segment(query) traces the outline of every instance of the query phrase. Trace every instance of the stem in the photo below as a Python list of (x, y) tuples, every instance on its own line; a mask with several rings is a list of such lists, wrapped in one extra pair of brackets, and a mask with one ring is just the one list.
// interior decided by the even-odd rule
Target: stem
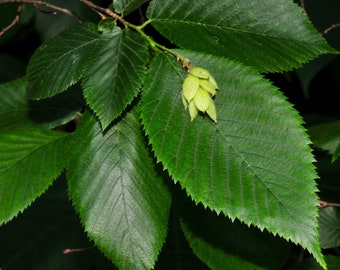
[(144, 27), (152, 22), (152, 20), (148, 20), (141, 25), (139, 26), (130, 23), (109, 8), (105, 8), (98, 6), (90, 1), (88, 0), (79, 0), (82, 2), (93, 9), (102, 13), (104, 13), (112, 17), (120, 22), (125, 25), (125, 26), (135, 30), (137, 32), (144, 38), (145, 38), (150, 45), (155, 51), (160, 50), (168, 52), (174, 56), (175, 56), (178, 61), (181, 61), (184, 68), (190, 68), (190, 63), (188, 59), (182, 55), (177, 53), (170, 49), (154, 41), (151, 37), (144, 33), (143, 29)]
[(73, 248), (69, 249), (69, 248), (63, 250), (63, 254), (68, 254), (76, 252), (80, 252), (89, 250), (94, 248), (94, 246), (88, 246), (90, 247), (80, 248)]
[(43, 1), (35, 0), (0, 0), (0, 4), (7, 3), (27, 3), (32, 4), (35, 6), (39, 6), (39, 5), (48, 7), (49, 8), (59, 11), (65, 14), (69, 15), (73, 17), (80, 23), (82, 23), (82, 19), (74, 12), (71, 10), (66, 9), (49, 3)]
[(327, 202), (325, 201), (319, 200), (319, 204), (321, 204), (317, 207), (319, 208), (323, 208), (331, 206), (336, 207), (340, 207), (340, 204), (338, 203)]
[(141, 25), (136, 27), (139, 28), (141, 30), (146, 27), (146, 26), (152, 22), (152, 20), (150, 19), (146, 21)]
[(307, 12), (305, 6), (304, 0), (300, 0), (300, 5), (304, 12), (307, 14)]
[(22, 9), (22, 4), (20, 4), (17, 9), (17, 13), (15, 17), (11, 23), (0, 31), (0, 36), (1, 36), (12, 28), (19, 22), (20, 16)]
[(340, 27), (340, 23), (336, 23), (338, 24), (334, 24), (329, 27), (322, 32), (324, 34), (326, 34), (330, 31), (335, 28)]
[[(340, 23), (335, 23), (337, 24), (334, 24), (324, 30), (322, 33), (324, 35), (328, 34), (328, 32), (334, 29), (335, 28), (336, 28), (340, 27)], [(300, 5), (304, 12), (305, 13), (307, 14), (307, 11), (305, 7), (305, 3), (304, 0), (300, 0)]]

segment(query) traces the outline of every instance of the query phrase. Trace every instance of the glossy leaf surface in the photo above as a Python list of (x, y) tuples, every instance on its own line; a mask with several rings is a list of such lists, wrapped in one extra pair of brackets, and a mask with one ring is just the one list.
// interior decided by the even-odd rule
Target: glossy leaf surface
[(28, 67), (28, 96), (33, 99), (40, 99), (53, 96), (64, 91), (70, 86), (79, 81), (83, 71), (83, 65), (92, 58), (92, 53), (95, 48), (95, 45), (100, 36), (97, 32), (97, 27), (93, 24), (83, 24), (70, 29), (49, 40), (36, 50), (30, 60)]
[(157, 158), (169, 172), (175, 181), (180, 183), (192, 198), (217, 212), (221, 212), (233, 219), (237, 218), (247, 224), (253, 224), (261, 229), (265, 228), (272, 232), (301, 245), (309, 250), (324, 265), (318, 242), (317, 219), (318, 214), (316, 206), (318, 202), (316, 193), (317, 189), (315, 183), (316, 173), (312, 163), (314, 159), (309, 146), (310, 142), (302, 126), (302, 119), (278, 90), (255, 72), (239, 64), (227, 60), (204, 55), (185, 53), (194, 65), (206, 68), (216, 80), (220, 88), (215, 99), (218, 121), (216, 125), (205, 115), (200, 115), (192, 122), (183, 107), (181, 95), (181, 85), (186, 73), (173, 57), (160, 53), (151, 63), (142, 96), (142, 120), (151, 144)]
[(127, 15), (142, 5), (142, 4), (146, 2), (148, 0), (113, 0), (113, 6), (115, 11), (124, 15), (125, 16)]
[(171, 201), (169, 192), (159, 176), (154, 166), (153, 160), (143, 138), (138, 113), (134, 111), (125, 115), (122, 119), (103, 134), (99, 124), (93, 116), (88, 113), (84, 115), (76, 132), (73, 145), (74, 149), (68, 170), (69, 190), (73, 203), (90, 238), (111, 261), (121, 269), (149, 269), (153, 267), (166, 237), (168, 215)]
[(100, 121), (103, 129), (107, 128), (110, 123), (118, 116), (120, 115), (125, 108), (137, 95), (140, 90), (145, 71), (145, 67), (148, 56), (147, 47), (145, 41), (136, 33), (128, 29), (122, 30), (118, 27), (113, 30), (104, 34), (98, 45), (94, 61), (88, 61), (85, 69), (84, 80), (81, 82), (84, 89), (84, 95), (89, 106), (94, 110)]
[(0, 216), (0, 224), (7, 222), (28, 206), (48, 188), (56, 177), (61, 173), (65, 165), (66, 145), (65, 141), (68, 135), (67, 133), (52, 131), (35, 127), (24, 127), (15, 129), (7, 130), (0, 133), (0, 203), (1, 207)]
[(321, 54), (337, 52), (326, 43), (321, 35), (317, 32), (299, 7), (290, 1), (281, 0), (255, 1), (250, 0), (242, 1), (235, 1), (231, 0), (217, 1), (202, 0), (198, 1), (184, 0), (153, 0), (149, 6), (147, 15), (152, 21), (152, 25), (162, 34), (174, 43), (182, 48), (222, 56), (242, 62), (261, 71), (278, 71), (287, 70), (298, 67)]

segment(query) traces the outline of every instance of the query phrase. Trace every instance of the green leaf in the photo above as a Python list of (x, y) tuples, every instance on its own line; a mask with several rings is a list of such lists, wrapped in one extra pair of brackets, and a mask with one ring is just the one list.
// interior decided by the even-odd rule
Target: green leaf
[(252, 0), (240, 1), (227, 0), (219, 1), (202, 0), (193, 2), (189, 0), (180, 1), (176, 0), (153, 0), (149, 6), (147, 13), (148, 18), (152, 20), (152, 24), (158, 31), (175, 44), (183, 48), (226, 57), (245, 63), (261, 71), (281, 71), (299, 67), (304, 63), (322, 54), (338, 52), (329, 46), (321, 35), (317, 32), (301, 9), (291, 1), (281, 0), (253, 1)]
[(254, 270), (267, 269), (281, 269), (289, 255), (289, 244), (279, 237), (275, 237), (266, 231), (262, 232), (254, 227), (249, 228), (245, 225), (237, 221), (232, 222), (231, 220), (221, 215), (219, 216), (204, 208), (200, 205), (193, 207), (185, 203), (185, 208), (182, 214), (181, 222), (181, 226), (188, 241), (195, 254), (212, 269), (228, 269), (239, 270), (250, 269)]
[(334, 248), (340, 246), (340, 212), (338, 208), (329, 206), (321, 209), (320, 208), (319, 227), (321, 248)]
[(98, 24), (98, 31), (101, 32), (110, 32), (114, 31), (117, 26), (117, 20), (113, 18), (104, 18), (106, 19), (102, 19)]
[(314, 146), (318, 148), (326, 151), (330, 154), (333, 155), (333, 161), (335, 161), (339, 156), (339, 150), (338, 150), (340, 142), (340, 121), (331, 121), (323, 123), (314, 125), (308, 127), (308, 131)]
[(28, 124), (27, 114), (26, 95), (26, 87), (27, 83), (25, 77), (17, 80), (2, 84), (0, 84), (0, 130), (16, 128), (19, 125), (23, 125)]
[(200, 202), (218, 213), (222, 212), (233, 220), (237, 218), (248, 225), (253, 224), (261, 229), (266, 229), (306, 248), (314, 255), (320, 264), (324, 266), (324, 261), (321, 253), (318, 239), (317, 220), (318, 212), (316, 207), (318, 201), (316, 184), (314, 180), (317, 176), (313, 164), (314, 159), (309, 146), (310, 142), (302, 126), (302, 119), (278, 90), (256, 72), (232, 61), (211, 56), (182, 52), (195, 65), (207, 69), (216, 80), (220, 88), (215, 98), (218, 123), (214, 124), (206, 115), (199, 115), (192, 123), (187, 111), (183, 107), (181, 93), (181, 85), (187, 73), (173, 58), (165, 54), (160, 54), (151, 62), (142, 94), (142, 121), (157, 158), (169, 172), (175, 181), (180, 183), (197, 203)]
[(0, 102), (0, 130), (17, 128), (15, 127), (31, 126), (34, 124), (48, 128), (54, 128), (60, 125), (65, 124), (76, 117), (77, 114), (85, 104), (82, 95), (81, 89), (76, 87), (71, 87), (66, 91), (53, 97), (42, 100), (36, 101), (27, 100), (26, 94), (27, 82), (26, 78), (22, 78), (17, 80), (3, 84), (0, 84), (0, 93), (1, 97)]
[(171, 200), (168, 190), (155, 170), (154, 163), (149, 150), (146, 146), (139, 119), (139, 115), (134, 111), (125, 115), (122, 119), (103, 134), (99, 124), (91, 114), (85, 113), (75, 133), (71, 162), (68, 170), (69, 192), (74, 205), (89, 236), (103, 253), (109, 258), (121, 269), (149, 269), (153, 267), (166, 236), (168, 218)]
[(88, 62), (82, 83), (84, 90), (84, 95), (89, 105), (98, 117), (101, 123), (103, 129), (107, 128), (110, 123), (118, 116), (119, 116), (128, 104), (136, 97), (139, 92), (145, 72), (145, 67), (148, 57), (147, 47), (144, 39), (138, 34), (128, 29), (122, 30), (117, 27), (113, 32), (103, 34), (103, 37), (98, 44), (97, 52), (92, 60)]
[(139, 7), (148, 0), (113, 0), (113, 7), (116, 12), (119, 13), (123, 14), (125, 16), (127, 15)]
[(65, 140), (69, 134), (60, 132), (43, 129), (36, 127), (27, 127), (10, 130), (5, 130), (0, 133), (0, 147), (1, 151), (0, 158), (0, 203), (1, 207), (0, 216), (0, 225), (10, 220), (29, 205), (46, 190), (53, 181), (62, 171), (65, 165)]
[(95, 49), (95, 45), (100, 36), (97, 32), (97, 26), (93, 24), (82, 24), (68, 30), (49, 40), (36, 50), (30, 60), (27, 71), (28, 85), (28, 96), (32, 99), (40, 99), (53, 96), (64, 91), (70, 86), (79, 81), (83, 71), (83, 64), (91, 60), (92, 54)]

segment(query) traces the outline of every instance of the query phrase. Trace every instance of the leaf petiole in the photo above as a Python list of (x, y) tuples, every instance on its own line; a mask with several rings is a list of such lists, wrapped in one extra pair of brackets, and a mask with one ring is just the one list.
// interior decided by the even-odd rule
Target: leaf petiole
[(108, 8), (104, 8), (96, 5), (90, 1), (88, 0), (81, 0), (81, 2), (82, 2), (95, 10), (106, 14), (112, 17), (120, 22), (127, 27), (133, 29), (137, 32), (145, 39), (146, 39), (152, 49), (158, 51), (160, 50), (168, 52), (172, 55), (176, 57), (177, 61), (181, 61), (182, 63), (183, 68), (190, 68), (190, 61), (184, 56), (160, 44), (155, 41), (143, 31), (144, 26), (145, 27), (153, 21), (150, 19), (146, 21), (142, 24), (139, 26), (134, 25), (127, 21), (121, 16), (120, 16), (112, 10)]

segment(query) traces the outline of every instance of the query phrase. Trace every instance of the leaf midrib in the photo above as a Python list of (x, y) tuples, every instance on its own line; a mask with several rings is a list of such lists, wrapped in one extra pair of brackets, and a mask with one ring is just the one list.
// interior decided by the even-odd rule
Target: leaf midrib
[(0, 171), (0, 176), (1, 178), (4, 174), (15, 166), (20, 166), (20, 162), (26, 158), (33, 155), (33, 153), (39, 150), (40, 150), (46, 146), (51, 143), (55, 143), (59, 141), (60, 140), (64, 139), (69, 134), (64, 134), (66, 135), (61, 136), (54, 140), (50, 140), (45, 143), (41, 144), (40, 144), (36, 147), (35, 147), (30, 151), (26, 154), (20, 158), (15, 162), (11, 164), (12, 165), (7, 168), (8, 169), (4, 169), (1, 173)]
[[(227, 136), (224, 136), (222, 130), (218, 128), (217, 127), (217, 132), (219, 132), (221, 137), (224, 139), (228, 146), (232, 148), (237, 155), (239, 156), (240, 160), (240, 162), (244, 162), (247, 165), (248, 169), (255, 179), (253, 180), (259, 180), (265, 188), (276, 200), (285, 210), (286, 214), (287, 212), (291, 218), (297, 222), (301, 223), (301, 220), (297, 220), (295, 217), (294, 212), (292, 215), (292, 211), (289, 211), (286, 206), (273, 191), (273, 190), (268, 187), (267, 187), (266, 183), (262, 180), (260, 176), (256, 174), (255, 170), (253, 168), (254, 166), (250, 164), (241, 152), (237, 151), (233, 144), (228, 140)], [(268, 169), (262, 167), (262, 169), (268, 171)], [(280, 231), (274, 231), (279, 234), (280, 234)]]
[(269, 35), (268, 33), (252, 32), (248, 30), (238, 29), (233, 28), (225, 26), (218, 26), (206, 23), (202, 23), (198, 22), (188, 21), (177, 19), (165, 19), (161, 18), (163, 19), (152, 19), (152, 22), (159, 22), (161, 23), (165, 21), (169, 21), (171, 25), (172, 24), (176, 23), (183, 24), (199, 26), (206, 28), (208, 27), (215, 28), (222, 31), (225, 30), (237, 33), (244, 33), (251, 36), (257, 36), (262, 39), (265, 38), (269, 38), (276, 39), (282, 42), (282, 40), (287, 41), (294, 42), (294, 44), (298, 43), (303, 44), (305, 44), (305, 42), (301, 42), (301, 39), (290, 39), (280, 36)]

